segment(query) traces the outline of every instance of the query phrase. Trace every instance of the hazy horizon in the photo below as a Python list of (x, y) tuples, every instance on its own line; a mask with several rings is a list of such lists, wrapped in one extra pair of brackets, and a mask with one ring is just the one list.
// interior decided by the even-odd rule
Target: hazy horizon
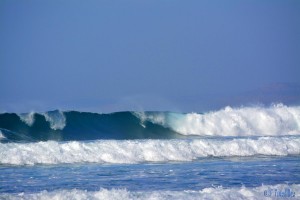
[(261, 1), (242, 2), (234, 0), (226, 1), (167, 1), (163, 0), (145, 1), (130, 0), (126, 1), (96, 1), (92, 0), (83, 2), (78, 0), (54, 1), (46, 0), (42, 1), (32, 0), (25, 1), (3, 0), (0, 4), (0, 89), (1, 93), (0, 104), (0, 112), (22, 112), (56, 110), (54, 109), (100, 112), (112, 112), (130, 110), (140, 111), (147, 110), (164, 110), (186, 112), (200, 112), (219, 109), (229, 105), (234, 107), (263, 104), (282, 103), (286, 105), (300, 105), (300, 2), (295, 0)]

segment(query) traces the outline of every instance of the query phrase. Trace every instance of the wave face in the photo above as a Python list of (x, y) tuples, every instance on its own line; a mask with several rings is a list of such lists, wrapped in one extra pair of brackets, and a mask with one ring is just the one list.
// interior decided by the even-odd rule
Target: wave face
[(6, 138), (6, 141), (43, 141), (52, 140), (59, 141), (82, 140), (111, 139), (145, 139), (149, 138), (154, 139), (167, 139), (180, 137), (180, 134), (177, 133), (169, 128), (150, 122), (141, 125), (141, 120), (137, 117), (135, 113), (129, 112), (120, 112), (108, 114), (102, 114), (72, 111), (68, 112), (62, 112), (57, 110), (44, 113), (32, 113), (24, 114), (6, 113), (0, 114), (0, 129), (2, 133), (2, 136)]
[(59, 141), (82, 140), (111, 139), (163, 139), (186, 138), (192, 135), (203, 136), (271, 136), (300, 135), (300, 107), (290, 107), (280, 104), (265, 108), (263, 107), (249, 107), (235, 108), (227, 107), (221, 110), (202, 114), (194, 113), (152, 112), (120, 112), (108, 114), (102, 114), (72, 111), (64, 112), (56, 110), (44, 113), (30, 113), (24, 114), (6, 113), (0, 114), (0, 128), (2, 135), (2, 141), (43, 141), (52, 140)]
[[(299, 184), (288, 185), (284, 184), (279, 184), (275, 185), (264, 185), (259, 187), (251, 188), (243, 187), (229, 188), (215, 187), (205, 188), (199, 191), (188, 190), (182, 191), (149, 191), (151, 192), (128, 191), (125, 189), (114, 189), (108, 190), (103, 188), (98, 191), (90, 191), (74, 189), (70, 190), (60, 190), (48, 192), (44, 191), (38, 193), (28, 194), (21, 193), (19, 194), (0, 194), (0, 198), (7, 199), (26, 199), (30, 200), (61, 199), (101, 199), (105, 200), (108, 199), (125, 200), (129, 199), (133, 200), (154, 199), (162, 200), (167, 199), (185, 199), (189, 200), (200, 199), (212, 200), (219, 199), (254, 199), (252, 200), (264, 199), (281, 198), (296, 199), (300, 198), (299, 192), (300, 188)], [(271, 197), (265, 197), (264, 194), (271, 188), (276, 188), (277, 193), (272, 195)], [(279, 191), (282, 192), (280, 197), (279, 195)]]
[(76, 163), (108, 163), (129, 164), (149, 162), (184, 162), (191, 161), (205, 157), (214, 157), (257, 156), (261, 155), (268, 156), (277, 156), (300, 155), (300, 137), (292, 136), (287, 137), (262, 137), (255, 139), (201, 139), (184, 139), (162, 140), (109, 140), (87, 141), (58, 142), (54, 141), (31, 143), (0, 143), (0, 164), (24, 165), (47, 164)]

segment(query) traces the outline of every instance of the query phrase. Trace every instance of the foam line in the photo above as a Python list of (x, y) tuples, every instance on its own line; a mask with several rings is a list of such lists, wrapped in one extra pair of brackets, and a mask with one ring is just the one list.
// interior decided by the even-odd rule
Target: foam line
[[(250, 199), (254, 200), (265, 199), (299, 199), (300, 197), (299, 190), (300, 192), (300, 184), (287, 185), (283, 184), (276, 185), (264, 185), (259, 187), (249, 188), (244, 187), (236, 188), (224, 188), (220, 187), (216, 188), (205, 188), (199, 191), (186, 190), (184, 191), (129, 191), (125, 189), (112, 189), (108, 190), (103, 188), (98, 191), (90, 191), (74, 189), (68, 190), (57, 190), (49, 192), (43, 191), (36, 193), (29, 194), (25, 193), (13, 194), (0, 194), (0, 198), (6, 199), (23, 200), (21, 199), (32, 200), (36, 200), (59, 199), (63, 200), (74, 199), (82, 200), (85, 199), (100, 199), (104, 200), (108, 199), (121, 200), (136, 200), (155, 199), (159, 200), (172, 199), (176, 200), (178, 199), (195, 200), (193, 199), (220, 200), (239, 199), (243, 200)], [(271, 188), (273, 192), (269, 194), (267, 193)], [(280, 194), (286, 196), (279, 196), (279, 191)]]
[(282, 138), (268, 137), (260, 137), (262, 138), (250, 139), (199, 139), (149, 140), (101, 140), (90, 142), (83, 142), (75, 141), (62, 143), (53, 141), (32, 143), (0, 143), (0, 164), (26, 165), (43, 164), (78, 163), (87, 163), (91, 162), (98, 163), (129, 163), (158, 162), (181, 161), (190, 161), (204, 157), (221, 157), (242, 156), (271, 155), (275, 156), (300, 155), (300, 137), (286, 137)]

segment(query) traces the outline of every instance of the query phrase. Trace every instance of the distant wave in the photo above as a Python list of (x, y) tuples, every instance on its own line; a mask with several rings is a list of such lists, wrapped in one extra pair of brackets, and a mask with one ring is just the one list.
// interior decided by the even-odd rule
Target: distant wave
[[(205, 188), (199, 191), (190, 190), (180, 191), (129, 191), (125, 189), (103, 189), (103, 188), (98, 191), (90, 191), (74, 189), (70, 190), (57, 190), (49, 192), (47, 191), (43, 191), (36, 193), (28, 194), (24, 193), (14, 194), (0, 194), (0, 198), (6, 199), (10, 199), (23, 200), (21, 199), (34, 200), (61, 199), (63, 200), (76, 199), (100, 199), (105, 200), (109, 199), (122, 200), (134, 200), (155, 199), (159, 200), (170, 199), (178, 200), (176, 199), (186, 199), (190, 200), (199, 199), (213, 200), (218, 199), (248, 199), (256, 200), (261, 199), (273, 199), (277, 198), (292, 199), (299, 199), (300, 197), (299, 193), (300, 189), (300, 185), (298, 184), (289, 185), (285, 184), (279, 184), (275, 185), (265, 185), (258, 187), (251, 188), (243, 187), (228, 188), (216, 187)], [(265, 198), (266, 190), (267, 192), (270, 188), (274, 190), (270, 197)], [(288, 197), (283, 197), (275, 196), (275, 190), (278, 191), (277, 196), (280, 190), (281, 192)]]
[(109, 139), (161, 139), (184, 138), (191, 136), (269, 136), (300, 135), (300, 106), (287, 106), (280, 104), (269, 107), (247, 107), (235, 108), (227, 107), (218, 111), (209, 112), (201, 114), (195, 113), (154, 112), (119, 112), (107, 114), (101, 114), (75, 111), (63, 112), (58, 110), (41, 113), (36, 113), (32, 112), (23, 114), (7, 113), (0, 114), (0, 129), (4, 137), (9, 141), (41, 141), (54, 140), (59, 141), (82, 140)]
[(0, 164), (26, 165), (43, 164), (78, 163), (128, 163), (159, 162), (182, 161), (192, 161), (204, 157), (219, 157), (252, 156), (262, 155), (271, 156), (300, 155), (300, 137), (292, 136), (287, 137), (264, 137), (248, 139), (211, 139), (184, 139), (162, 140), (102, 140), (86, 142), (75, 141), (69, 142), (57, 142), (53, 141), (32, 143), (0, 143)]

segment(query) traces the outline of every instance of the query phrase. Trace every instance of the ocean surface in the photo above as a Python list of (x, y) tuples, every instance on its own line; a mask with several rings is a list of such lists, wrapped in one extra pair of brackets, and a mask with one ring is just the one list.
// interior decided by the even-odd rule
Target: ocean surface
[(281, 104), (275, 104), (268, 107), (261, 106), (241, 107), (237, 108), (227, 107), (219, 110), (202, 113), (154, 112), (119, 112), (104, 114), (98, 113), (56, 110), (42, 113), (0, 113), (0, 199), (145, 199), (300, 199), (300, 106), (288, 106)]

